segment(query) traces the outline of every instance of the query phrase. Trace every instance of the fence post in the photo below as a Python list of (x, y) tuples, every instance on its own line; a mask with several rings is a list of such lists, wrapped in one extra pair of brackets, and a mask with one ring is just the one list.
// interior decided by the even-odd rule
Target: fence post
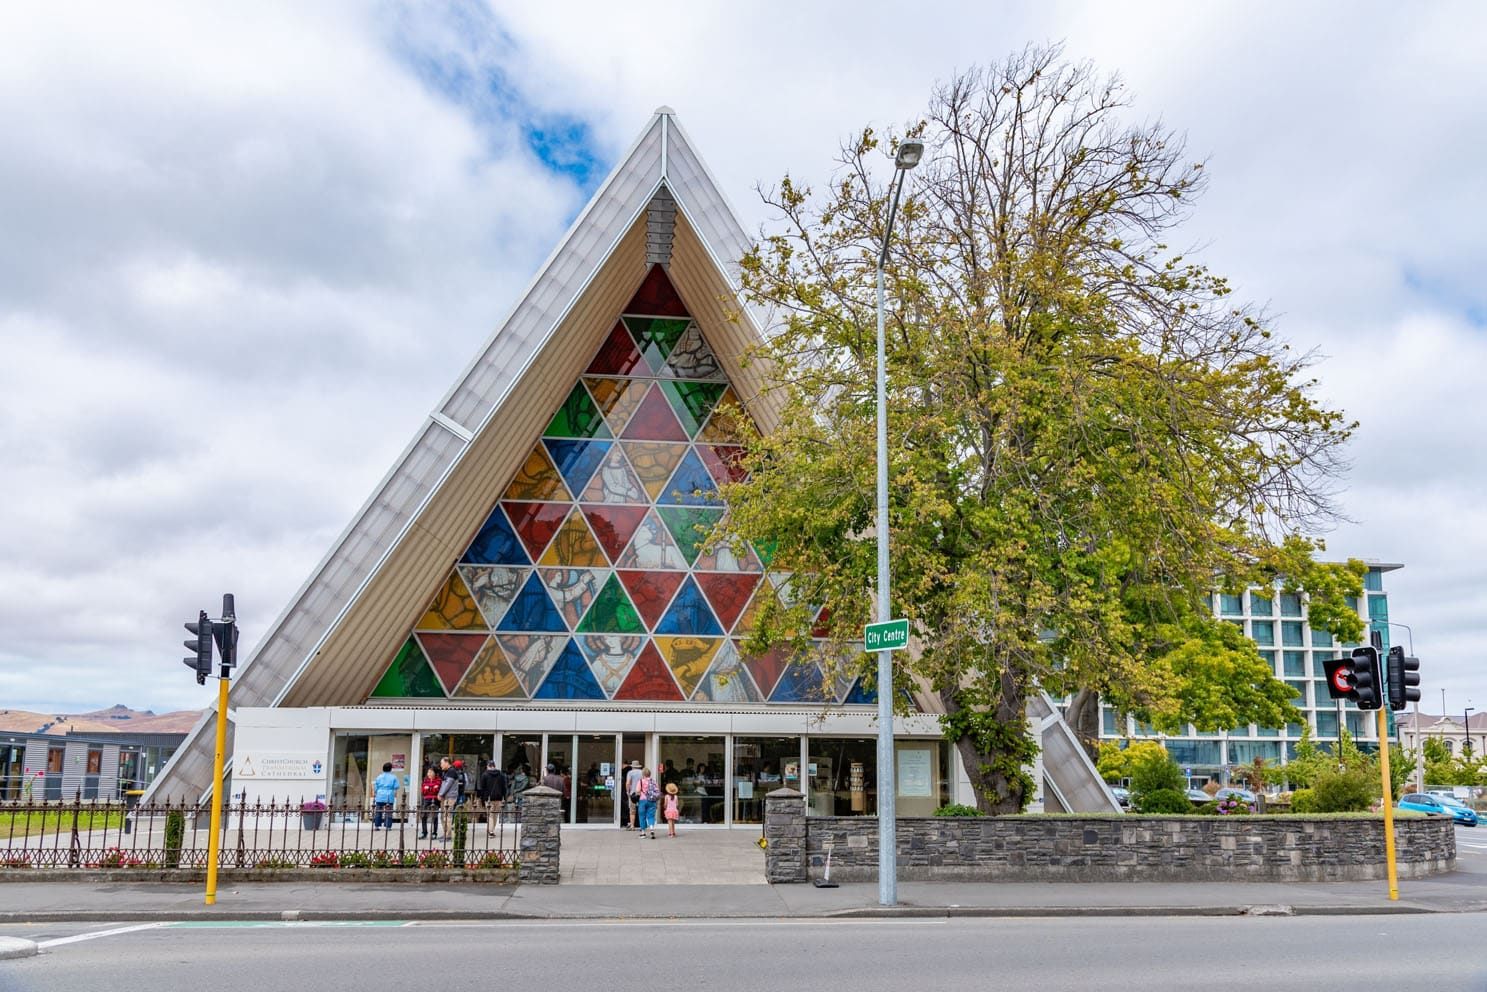
[(783, 788), (768, 793), (765, 798), (764, 837), (767, 843), (765, 851), (765, 879), (772, 884), (807, 882), (806, 847), (806, 820), (803, 794), (793, 789)]
[(519, 882), (527, 884), (558, 884), (560, 872), (560, 856), (561, 792), (547, 787), (538, 786), (523, 792), (524, 806), (519, 823)]
[(80, 852), (79, 821), (81, 806), (81, 793), (79, 789), (75, 794), (72, 812), (70, 845), (69, 850), (69, 867), (78, 868), (80, 864)]

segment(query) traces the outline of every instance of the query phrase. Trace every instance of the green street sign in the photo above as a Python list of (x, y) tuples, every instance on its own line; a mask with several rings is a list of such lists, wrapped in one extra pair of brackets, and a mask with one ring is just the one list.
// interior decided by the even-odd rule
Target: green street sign
[(907, 619), (896, 619), (867, 625), (864, 629), (864, 646), (867, 651), (897, 650), (906, 648), (908, 643), (909, 623)]

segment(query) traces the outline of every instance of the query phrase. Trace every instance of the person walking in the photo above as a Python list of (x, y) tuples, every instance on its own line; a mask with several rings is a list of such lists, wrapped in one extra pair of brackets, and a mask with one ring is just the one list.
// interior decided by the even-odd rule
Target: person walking
[(667, 823), (668, 831), (667, 836), (671, 838), (676, 837), (676, 824), (680, 816), (679, 803), (679, 790), (676, 783), (671, 783), (666, 786), (663, 804), (663, 816)]
[(392, 811), (399, 785), (398, 779), (393, 773), (393, 766), (391, 762), (385, 762), (382, 767), (382, 771), (373, 782), (373, 830), (384, 828), (391, 831), (393, 820)]
[(449, 757), (440, 759), (442, 778), (438, 794), (445, 844), (451, 840), (453, 827), (453, 814), (458, 801), (460, 772), (452, 764)]
[(660, 793), (660, 789), (649, 768), (644, 768), (638, 787), (639, 828), (640, 836), (645, 837), (648, 830), (651, 840), (655, 837), (654, 829), (657, 801)]
[(507, 778), (495, 761), (490, 760), (480, 778), (478, 792), (480, 800), (488, 816), (498, 819), (505, 801), (507, 790)]
[(442, 780), (436, 768), (432, 765), (427, 767), (421, 785), (422, 808), (419, 816), (420, 839), (426, 838), (431, 830), (434, 839), (438, 838), (438, 824), (439, 794)]
[(624, 777), (624, 792), (626, 797), (628, 817), (626, 826), (631, 829), (639, 829), (638, 822), (638, 803), (639, 799), (638, 788), (642, 773), (640, 760), (632, 760), (631, 764)]

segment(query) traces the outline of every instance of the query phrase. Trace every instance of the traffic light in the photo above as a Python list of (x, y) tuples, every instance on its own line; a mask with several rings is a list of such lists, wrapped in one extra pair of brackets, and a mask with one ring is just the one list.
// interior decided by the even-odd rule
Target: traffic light
[(1420, 683), (1419, 669), (1420, 663), (1418, 658), (1406, 656), (1402, 647), (1396, 646), (1389, 650), (1387, 660), (1387, 688), (1389, 705), (1392, 710), (1402, 710), (1408, 702), (1418, 702), (1421, 697), (1421, 692), (1417, 687)]
[(212, 623), (212, 637), (217, 646), (222, 670), (221, 677), (228, 678), (230, 669), (236, 665), (238, 636), (239, 632), (235, 620), (235, 604), (233, 594), (223, 594), (223, 614), (221, 620)]
[(204, 684), (207, 676), (210, 672), (212, 659), (213, 625), (205, 611), (200, 611), (197, 622), (188, 622), (184, 626), (194, 637), (184, 642), (186, 649), (194, 653), (182, 660), (185, 665), (195, 670), (198, 684)]
[(1353, 687), (1353, 662), (1351, 657), (1324, 659), (1322, 663), (1326, 674), (1328, 691), (1330, 699), (1356, 701), (1357, 695)]
[(1375, 646), (1355, 648), (1352, 653), (1352, 686), (1357, 707), (1361, 710), (1378, 710), (1382, 704), (1382, 685), (1379, 652)]

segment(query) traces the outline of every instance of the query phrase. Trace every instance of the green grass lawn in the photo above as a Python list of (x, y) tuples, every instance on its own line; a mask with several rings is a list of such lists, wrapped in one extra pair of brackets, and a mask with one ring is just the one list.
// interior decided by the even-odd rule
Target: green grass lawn
[[(17, 837), (54, 834), (59, 832), (70, 833), (73, 822), (73, 811), (65, 808), (44, 812), (14, 813), (0, 812), (0, 844), (10, 837)], [(77, 815), (78, 830), (122, 829), (124, 815), (122, 811), (96, 811), (84, 809)]]

